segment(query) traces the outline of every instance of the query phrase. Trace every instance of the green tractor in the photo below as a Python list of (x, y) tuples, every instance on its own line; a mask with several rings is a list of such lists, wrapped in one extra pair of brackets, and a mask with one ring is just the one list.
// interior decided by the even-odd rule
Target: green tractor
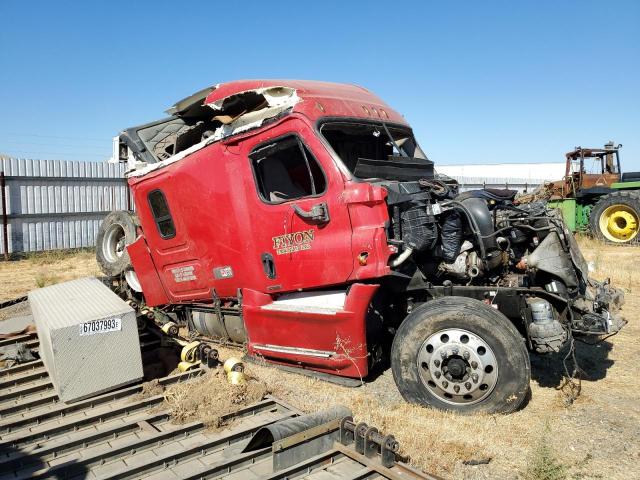
[(571, 231), (591, 233), (595, 237), (611, 243), (626, 244), (639, 242), (640, 218), (640, 172), (621, 173), (619, 151), (622, 146), (609, 142), (601, 149), (592, 149), (577, 147), (566, 155), (566, 173), (563, 180), (545, 185), (545, 191), (549, 206), (560, 209), (567, 225)]

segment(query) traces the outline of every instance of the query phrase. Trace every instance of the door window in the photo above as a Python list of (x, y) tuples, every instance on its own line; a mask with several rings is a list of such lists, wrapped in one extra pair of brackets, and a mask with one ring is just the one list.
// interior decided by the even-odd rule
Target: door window
[(154, 190), (148, 194), (148, 199), (150, 207), (160, 235), (164, 239), (169, 239), (175, 237), (176, 231), (165, 196), (161, 190)]
[(319, 195), (325, 192), (326, 186), (326, 180), (320, 166), (309, 150), (297, 136), (287, 136), (269, 144), (260, 146), (253, 151), (250, 156), (255, 179), (260, 197), (267, 203), (280, 203), (300, 198)]

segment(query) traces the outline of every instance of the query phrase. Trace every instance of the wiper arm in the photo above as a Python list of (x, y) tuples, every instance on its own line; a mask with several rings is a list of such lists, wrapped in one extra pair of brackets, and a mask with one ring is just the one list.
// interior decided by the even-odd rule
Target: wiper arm
[(385, 122), (381, 122), (384, 129), (393, 146), (394, 146), (400, 155), (404, 157), (409, 157), (409, 155), (403, 150), (401, 150), (393, 138)]

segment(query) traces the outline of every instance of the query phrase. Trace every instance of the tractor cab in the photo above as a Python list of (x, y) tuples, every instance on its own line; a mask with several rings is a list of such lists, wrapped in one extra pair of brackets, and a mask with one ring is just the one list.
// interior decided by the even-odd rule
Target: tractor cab
[(640, 172), (632, 172), (622, 173), (619, 154), (620, 144), (616, 145), (611, 140), (602, 149), (577, 147), (566, 155), (566, 172), (563, 179), (544, 186), (544, 197), (549, 200), (549, 206), (560, 210), (569, 230), (589, 232), (596, 237), (608, 242), (625, 244), (638, 241), (640, 229)]
[(563, 191), (562, 197), (575, 197), (585, 193), (585, 190), (608, 188), (612, 184), (620, 181), (620, 169), (619, 150), (623, 145), (614, 146), (614, 142), (609, 142), (601, 149), (596, 149), (577, 147), (572, 151), (566, 154), (566, 173), (562, 187)]

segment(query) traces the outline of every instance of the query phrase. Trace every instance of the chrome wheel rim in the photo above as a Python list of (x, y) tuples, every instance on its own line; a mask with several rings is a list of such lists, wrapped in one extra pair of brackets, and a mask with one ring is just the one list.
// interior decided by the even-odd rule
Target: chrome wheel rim
[(136, 292), (142, 292), (142, 289), (138, 278), (137, 275), (133, 269), (129, 269), (125, 271), (125, 279), (130, 288)]
[(417, 358), (417, 362), (420, 380), (429, 392), (445, 403), (455, 405), (468, 405), (477, 403), (489, 396), (497, 384), (498, 376), (498, 365), (494, 352), (486, 341), (477, 334), (463, 329), (452, 328), (438, 331), (426, 339), (421, 346)]
[(118, 224), (113, 224), (108, 227), (105, 233), (104, 239), (101, 247), (104, 259), (111, 263), (115, 263), (124, 255), (126, 246), (126, 237), (125, 232), (122, 226)]

